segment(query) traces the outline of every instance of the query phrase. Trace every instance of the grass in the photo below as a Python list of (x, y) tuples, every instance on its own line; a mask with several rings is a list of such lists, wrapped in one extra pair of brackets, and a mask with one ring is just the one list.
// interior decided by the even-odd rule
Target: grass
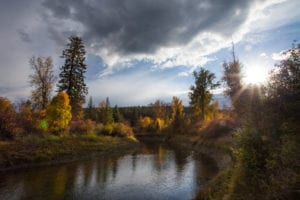
[(131, 149), (138, 146), (138, 142), (133, 138), (124, 138), (105, 136), (98, 136), (91, 134), (89, 135), (84, 135), (80, 136), (70, 135), (54, 136), (56, 135), (36, 136), (29, 136), (17, 139), (13, 141), (0, 141), (0, 170), (2, 170), (21, 167), (34, 164), (51, 163), (62, 162), (88, 158), (94, 155), (106, 154), (123, 151), (125, 149)]

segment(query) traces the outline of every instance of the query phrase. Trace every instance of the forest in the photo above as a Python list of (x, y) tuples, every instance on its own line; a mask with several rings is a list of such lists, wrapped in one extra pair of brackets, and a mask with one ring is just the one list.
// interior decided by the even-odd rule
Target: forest
[[(196, 199), (298, 199), (300, 195), (299, 185), (300, 179), (299, 167), (300, 155), (299, 149), (300, 111), (300, 44), (293, 44), (291, 48), (284, 52), (285, 58), (275, 65), (274, 70), (270, 72), (268, 81), (263, 84), (245, 84), (242, 79), (242, 72), (243, 65), (239, 60), (236, 52), (232, 48), (232, 59), (223, 63), (223, 76), (221, 80), (216, 80), (216, 76), (204, 67), (194, 72), (194, 83), (189, 89), (189, 105), (185, 106), (179, 97), (174, 96), (171, 102), (165, 102), (159, 99), (146, 106), (120, 107), (116, 105), (111, 105), (109, 97), (99, 102), (94, 102), (91, 94), (87, 100), (88, 90), (85, 80), (85, 74), (88, 67), (85, 63), (86, 53), (83, 41), (80, 37), (71, 36), (61, 56), (64, 60), (64, 64), (60, 68), (60, 75), (55, 77), (52, 57), (32, 57), (29, 62), (32, 72), (28, 79), (32, 88), (31, 95), (27, 100), (12, 102), (5, 97), (0, 97), (0, 169), (4, 170), (21, 167), (33, 163), (42, 163), (46, 161), (56, 161), (72, 155), (72, 159), (86, 156), (90, 153), (96, 151), (108, 153), (115, 149), (128, 149), (139, 145), (139, 138), (146, 137), (160, 137), (166, 142), (187, 143), (196, 148), (203, 146), (220, 149), (230, 156), (232, 161), (227, 165), (222, 167), (217, 175), (197, 194)], [(227, 85), (223, 95), (229, 96), (231, 107), (222, 107), (215, 101), (211, 91), (221, 84)]]

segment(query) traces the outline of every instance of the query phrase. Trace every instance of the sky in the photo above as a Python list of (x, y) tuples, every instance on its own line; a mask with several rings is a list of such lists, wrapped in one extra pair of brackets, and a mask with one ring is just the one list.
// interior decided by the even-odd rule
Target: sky
[[(300, 0), (167, 0), (56, 0), (0, 0), (0, 96), (6, 97), (12, 101), (29, 98), (31, 89), (28, 76), (32, 73), (29, 64), (29, 59), (33, 56), (53, 57), (56, 76), (65, 61), (60, 57), (68, 42), (70, 36), (77, 36), (82, 37), (87, 52), (86, 57), (87, 70), (85, 79), (89, 90), (88, 99), (91, 95), (96, 105), (108, 96), (112, 105), (118, 104), (120, 106), (147, 105), (157, 99), (167, 102), (171, 102), (173, 95), (181, 98), (186, 106), (189, 102), (188, 95), (190, 86), (194, 84), (193, 71), (198, 70), (202, 67), (216, 74), (216, 81), (221, 79), (223, 71), (222, 62), (231, 60), (231, 46), (234, 42), (236, 55), (243, 65), (243, 73), (246, 77), (249, 71), (258, 69), (258, 75), (263, 71), (269, 71), (281, 58), (280, 52), (289, 48), (300, 40)], [(221, 94), (223, 86), (214, 91), (216, 100), (225, 101)]]

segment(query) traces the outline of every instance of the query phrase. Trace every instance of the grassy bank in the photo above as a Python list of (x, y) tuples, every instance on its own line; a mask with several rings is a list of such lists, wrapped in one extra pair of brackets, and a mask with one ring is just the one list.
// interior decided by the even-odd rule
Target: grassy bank
[(138, 147), (139, 143), (134, 139), (105, 136), (86, 135), (84, 136), (56, 136), (51, 135), (42, 137), (34, 136), (21, 138), (11, 141), (0, 141), (0, 171), (24, 167), (33, 165), (52, 164), (52, 163), (67, 162), (77, 160), (90, 158), (94, 156), (123, 152), (126, 150), (130, 150)]

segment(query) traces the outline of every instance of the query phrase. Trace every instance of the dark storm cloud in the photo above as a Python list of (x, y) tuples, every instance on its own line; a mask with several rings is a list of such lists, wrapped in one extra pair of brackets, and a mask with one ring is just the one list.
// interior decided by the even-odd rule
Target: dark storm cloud
[[(249, 12), (250, 3), (255, 1), (225, 0), (121, 0), (45, 0), (43, 6), (47, 8), (48, 16), (48, 22), (52, 23), (50, 18), (58, 23), (61, 21), (69, 21), (81, 24), (84, 27), (82, 31), (78, 31), (77, 34), (81, 35), (87, 43), (100, 48), (104, 46), (110, 50), (125, 54), (136, 53), (152, 53), (161, 46), (166, 46), (181, 45), (187, 43), (196, 35), (200, 32), (208, 31), (218, 33), (224, 36), (230, 37), (243, 23), (246, 19)], [(49, 26), (50, 31), (59, 41), (58, 36), (66, 36), (69, 30), (63, 30), (54, 23)]]

